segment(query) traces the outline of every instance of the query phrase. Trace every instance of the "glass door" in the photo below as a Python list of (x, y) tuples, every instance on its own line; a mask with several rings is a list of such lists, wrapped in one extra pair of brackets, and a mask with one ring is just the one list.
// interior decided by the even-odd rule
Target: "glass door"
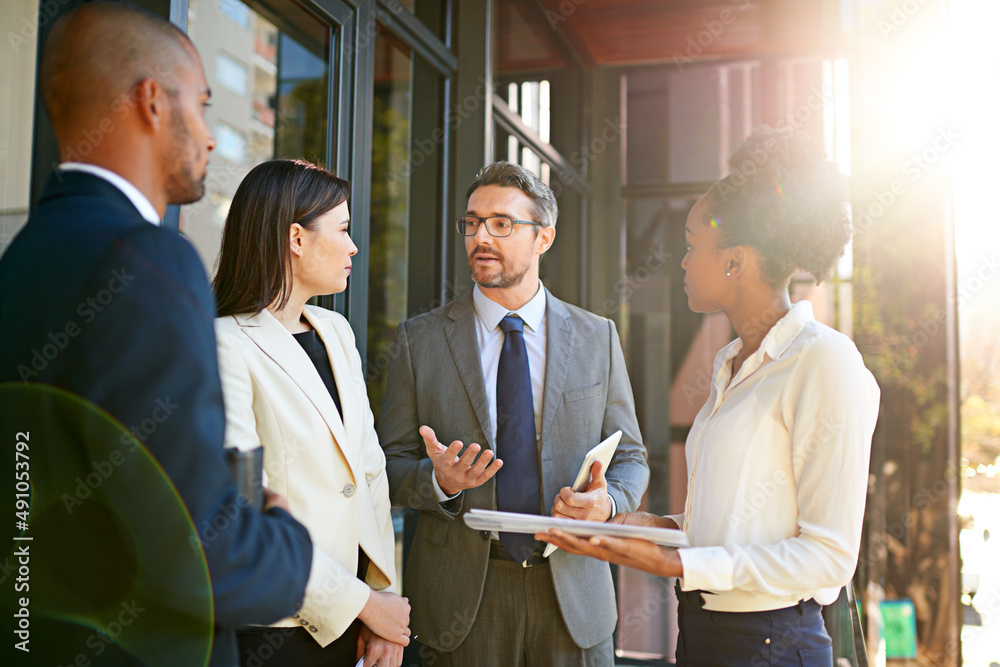
[(288, 2), (271, 3), (234, 0), (191, 0), (188, 11), (188, 33), (200, 52), (213, 98), (206, 117), (218, 144), (209, 165), (205, 198), (181, 209), (180, 228), (195, 245), (210, 275), (214, 274), (224, 222), (237, 187), (252, 167), (273, 158), (300, 157), (328, 166), (336, 138), (330, 131), (331, 42), (338, 25), (303, 4)]

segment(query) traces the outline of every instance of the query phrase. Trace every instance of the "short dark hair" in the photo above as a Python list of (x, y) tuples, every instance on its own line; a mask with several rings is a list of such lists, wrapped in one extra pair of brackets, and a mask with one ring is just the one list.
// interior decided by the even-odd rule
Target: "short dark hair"
[(39, 67), (39, 84), (48, 114), (57, 131), (67, 122), (96, 122), (100, 119), (118, 120), (117, 115), (131, 108), (129, 96), (135, 86), (147, 77), (153, 78), (170, 93), (180, 68), (191, 65), (194, 48), (186, 34), (171, 22), (148, 10), (126, 2), (97, 1), (83, 4), (61, 16), (54, 24), (44, 44)]
[(846, 183), (835, 164), (827, 160), (822, 146), (805, 132), (792, 128), (777, 129), (762, 125), (750, 135), (729, 159), (730, 173), (712, 186), (706, 195), (709, 216), (719, 228), (719, 247), (750, 246), (756, 249), (763, 259), (763, 278), (773, 286), (785, 285), (795, 270), (806, 270), (819, 282), (827, 278), (851, 237), (851, 225), (847, 210), (848, 194)]
[(229, 210), (224, 228), (217, 272), (213, 282), (219, 317), (243, 313), (258, 314), (273, 302), (282, 308), (290, 297), (292, 282), (289, 242), (289, 229), (294, 222), (311, 231), (316, 225), (316, 219), (347, 200), (350, 192), (350, 183), (322, 167), (303, 160), (281, 159), (262, 163), (251, 170), (238, 187)]
[(558, 206), (552, 190), (540, 179), (533, 173), (520, 165), (506, 161), (501, 160), (486, 166), (482, 169), (468, 189), (466, 197), (467, 201), (478, 187), (493, 185), (504, 187), (511, 187), (519, 189), (533, 201), (535, 221), (541, 223), (545, 227), (555, 227), (558, 215)]

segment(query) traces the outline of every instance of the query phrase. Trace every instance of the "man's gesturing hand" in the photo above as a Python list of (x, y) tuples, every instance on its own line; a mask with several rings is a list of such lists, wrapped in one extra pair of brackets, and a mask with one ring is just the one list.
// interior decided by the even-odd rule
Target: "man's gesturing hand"
[(459, 456), (463, 446), (461, 441), (455, 440), (447, 447), (438, 441), (434, 430), (425, 424), (418, 430), (424, 440), (428, 457), (431, 459), (438, 485), (445, 494), (452, 496), (463, 490), (480, 486), (494, 476), (503, 464), (500, 459), (494, 459), (494, 453), (487, 449), (476, 461), (476, 457), (482, 449), (480, 444), (471, 443), (463, 454)]
[(612, 506), (607, 490), (607, 484), (601, 462), (596, 460), (591, 467), (591, 474), (592, 478), (588, 486), (582, 492), (575, 492), (569, 487), (563, 487), (555, 499), (552, 510), (552, 517), (603, 522), (611, 516)]

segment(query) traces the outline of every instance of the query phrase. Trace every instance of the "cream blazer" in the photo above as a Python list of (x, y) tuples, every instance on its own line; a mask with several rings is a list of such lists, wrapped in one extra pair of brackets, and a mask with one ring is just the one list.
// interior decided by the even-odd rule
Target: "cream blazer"
[[(216, 319), (219, 364), (226, 411), (225, 446), (246, 449), (263, 445), (267, 487), (286, 497), (292, 514), (309, 529), (315, 552), (303, 605), (298, 614), (275, 623), (276, 627), (304, 626), (323, 647), (344, 633), (367, 602), (371, 589), (379, 590), (395, 586), (395, 550), (384, 455), (378, 442), (354, 335), (345, 317), (322, 308), (307, 305), (303, 314), (326, 345), (341, 401), (343, 420), (312, 361), (291, 334), (266, 310), (256, 315), (227, 316)], [(371, 560), (365, 583), (356, 578), (359, 545)]]

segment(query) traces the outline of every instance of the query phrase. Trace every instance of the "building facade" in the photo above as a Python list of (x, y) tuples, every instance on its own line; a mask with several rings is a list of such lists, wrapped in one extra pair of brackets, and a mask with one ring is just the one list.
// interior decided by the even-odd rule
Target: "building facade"
[[(470, 286), (463, 249), (450, 221), (465, 208), (465, 188), (483, 165), (501, 157), (523, 164), (551, 185), (560, 203), (558, 238), (542, 264), (543, 281), (557, 296), (617, 321), (625, 350), (653, 475), (644, 507), (662, 514), (681, 511), (685, 495), (684, 439), (708, 392), (712, 358), (734, 336), (724, 316), (691, 314), (686, 307), (680, 265), (687, 211), (711, 183), (727, 173), (726, 158), (756, 124), (794, 125), (823, 140), (828, 154), (855, 183), (882, 183), (890, 161), (876, 151), (879, 126), (872, 111), (873, 76), (891, 76), (879, 58), (875, 2), (823, 0), (715, 0), (711, 2), (567, 0), (138, 0), (186, 30), (201, 53), (214, 101), (207, 118), (217, 141), (203, 201), (168, 212), (166, 222), (188, 235), (212, 275), (226, 213), (237, 186), (252, 166), (276, 157), (302, 157), (324, 164), (351, 182), (352, 235), (359, 248), (347, 293), (319, 300), (346, 315), (356, 334), (377, 419), (398, 322), (447, 302)], [(877, 187), (857, 187), (855, 213), (870, 221), (824, 287), (793, 279), (793, 299), (813, 300), (818, 319), (855, 337), (882, 385), (885, 403), (873, 454), (868, 526), (856, 583), (870, 634), (878, 631), (878, 601), (913, 596), (911, 578), (933, 577), (936, 591), (917, 603), (919, 648), (935, 664), (958, 664), (957, 531), (950, 507), (957, 495), (954, 341), (947, 335), (932, 337), (920, 353), (897, 354), (914, 325), (907, 317), (930, 303), (940, 308), (942, 332), (954, 326), (953, 273), (945, 252), (928, 245), (916, 265), (907, 255), (882, 252), (902, 225), (925, 240), (948, 237), (948, 182), (930, 179), (889, 213), (873, 211)], [(20, 228), (59, 154), (34, 85), (38, 45), (54, 18), (80, 0), (10, 0), (0, 19), (13, 65), (0, 73), (0, 135), (8, 139), (0, 162), (2, 249)], [(676, 630), (671, 583), (624, 569), (617, 576), (620, 612), (616, 643), (621, 664), (666, 664), (672, 659)], [(396, 521), (401, 559), (405, 556), (409, 519), (401, 512)], [(895, 531), (893, 517), (919, 510), (921, 519)], [(917, 492), (925, 487), (941, 491), (917, 509)], [(918, 420), (929, 405), (945, 414), (928, 424)], [(930, 378), (927, 392), (914, 396), (913, 379)]]

